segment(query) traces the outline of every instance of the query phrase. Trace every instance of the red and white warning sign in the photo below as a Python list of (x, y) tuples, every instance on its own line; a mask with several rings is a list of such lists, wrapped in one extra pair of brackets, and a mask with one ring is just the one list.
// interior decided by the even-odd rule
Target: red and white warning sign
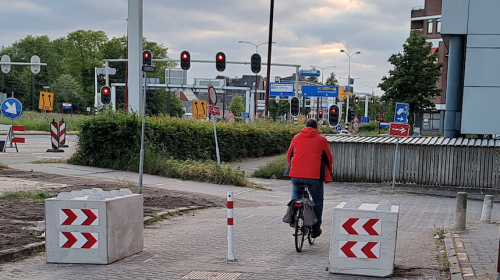
[(66, 248), (87, 249), (98, 249), (98, 233), (73, 232), (59, 232), (59, 243), (61, 248)]
[(408, 137), (409, 135), (410, 129), (410, 125), (408, 124), (391, 123), (390, 125), (389, 134), (392, 136)]
[(380, 242), (349, 241), (339, 241), (339, 257), (348, 258), (362, 258), (375, 259), (379, 259), (380, 255)]
[(357, 235), (372, 235), (379, 236), (382, 234), (381, 221), (380, 219), (358, 218), (341, 218), (340, 234)]
[(60, 212), (60, 225), (83, 225), (88, 226), (99, 225), (99, 220), (98, 209), (60, 209), (59, 214)]

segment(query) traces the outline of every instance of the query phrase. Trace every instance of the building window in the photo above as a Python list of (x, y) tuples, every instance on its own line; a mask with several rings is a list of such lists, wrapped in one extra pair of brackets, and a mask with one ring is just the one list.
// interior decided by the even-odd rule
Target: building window
[(437, 22), (437, 33), (441, 33), (441, 21), (440, 18)]
[(440, 113), (424, 113), (423, 116), (422, 130), (439, 130), (440, 126)]
[(428, 34), (432, 34), (433, 32), (433, 20), (428, 20), (428, 28), (427, 32)]

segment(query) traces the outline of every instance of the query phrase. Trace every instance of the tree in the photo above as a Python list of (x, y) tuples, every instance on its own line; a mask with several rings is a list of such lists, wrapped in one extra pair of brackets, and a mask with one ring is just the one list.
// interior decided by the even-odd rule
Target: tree
[(85, 103), (81, 97), (81, 96), (76, 93), (80, 91), (80, 87), (78, 83), (69, 75), (63, 74), (56, 80), (50, 84), (50, 91), (54, 93), (54, 112), (58, 112), (61, 108), (62, 102), (69, 102), (73, 104), (73, 109), (74, 113), (86, 113), (86, 108)]
[(333, 86), (338, 85), (338, 80), (336, 78), (336, 74), (332, 72), (331, 72), (329, 77), (327, 79), (325, 85)]
[[(168, 115), (168, 110), (169, 94), (165, 88), (154, 90), (147, 90), (146, 95), (146, 114), (151, 115)], [(170, 116), (175, 117), (182, 117), (184, 113), (182, 102), (177, 98), (173, 92), (170, 92)]]
[(420, 37), (413, 31), (403, 46), (403, 53), (393, 54), (388, 61), (395, 67), (389, 73), (388, 77), (384, 76), (379, 86), (385, 93), (382, 97), (382, 101), (397, 102), (401, 102), (408, 103), (410, 108), (409, 121), (410, 125), (414, 123), (414, 114), (421, 114), (425, 111), (435, 109), (434, 105), (430, 100), (431, 97), (441, 96), (441, 90), (436, 87), (436, 83), (438, 82), (441, 75), (441, 68), (445, 65), (436, 62), (438, 57), (437, 53), (431, 54), (432, 43), (426, 43), (426, 37)]
[(233, 98), (229, 107), (227, 108), (235, 115), (233, 116), (240, 117), (241, 115), (241, 113), (245, 112), (245, 107), (243, 103), (243, 98), (238, 94), (236, 94)]
[(281, 99), (280, 97), (280, 102), (278, 103), (275, 102), (270, 100), (269, 105), (269, 114), (275, 121), (278, 116), (282, 116), (286, 114), (290, 111), (290, 103), (289, 103), (287, 98)]
[(309, 76), (308, 78), (307, 76), (307, 81), (314, 83), (318, 83), (318, 77)]

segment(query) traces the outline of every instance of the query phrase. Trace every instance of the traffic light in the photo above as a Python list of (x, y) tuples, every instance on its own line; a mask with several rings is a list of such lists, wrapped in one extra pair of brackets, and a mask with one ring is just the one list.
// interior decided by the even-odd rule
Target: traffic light
[(323, 111), (319, 111), (318, 114), (318, 119), (321, 120), (323, 119)]
[(152, 52), (148, 50), (144, 50), (143, 53), (143, 65), (150, 66), (152, 66), (152, 61), (153, 57)]
[(354, 101), (355, 105), (359, 105), (359, 101), (360, 103), (359, 98), (360, 97), (355, 97)]
[(190, 53), (187, 51), (183, 51), (181, 54), (180, 59), (181, 69), (186, 70), (188, 70), (190, 67)]
[(216, 54), (216, 69), (221, 72), (225, 70), (226, 66), (226, 57), (224, 53), (222, 52), (220, 52)]
[(299, 97), (292, 97), (292, 99), (290, 101), (290, 114), (295, 117), (299, 115), (300, 107), (300, 102), (298, 98)]
[(336, 105), (331, 105), (329, 108), (329, 114), (328, 119), (329, 125), (333, 127), (337, 125), (339, 123), (340, 115), (339, 116), (340, 112), (339, 107)]
[(355, 110), (352, 108), (348, 108), (348, 120), (350, 123), (353, 119), (354, 121), (355, 115)]
[(101, 103), (104, 105), (109, 105), (111, 101), (111, 90), (109, 86), (103, 86), (100, 91), (101, 95)]
[(374, 101), (375, 102), (373, 97), (372, 99), (371, 97), (370, 101), (370, 105), (374, 105)]
[(261, 71), (261, 56), (258, 54), (256, 53), (251, 56), (251, 70), (252, 72), (257, 74), (258, 73)]

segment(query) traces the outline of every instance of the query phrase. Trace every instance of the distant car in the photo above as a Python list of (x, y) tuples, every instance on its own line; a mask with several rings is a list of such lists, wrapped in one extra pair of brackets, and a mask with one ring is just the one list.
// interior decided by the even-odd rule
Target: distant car
[(193, 114), (191, 113), (185, 113), (182, 118), (185, 119), (192, 119), (193, 118)]

